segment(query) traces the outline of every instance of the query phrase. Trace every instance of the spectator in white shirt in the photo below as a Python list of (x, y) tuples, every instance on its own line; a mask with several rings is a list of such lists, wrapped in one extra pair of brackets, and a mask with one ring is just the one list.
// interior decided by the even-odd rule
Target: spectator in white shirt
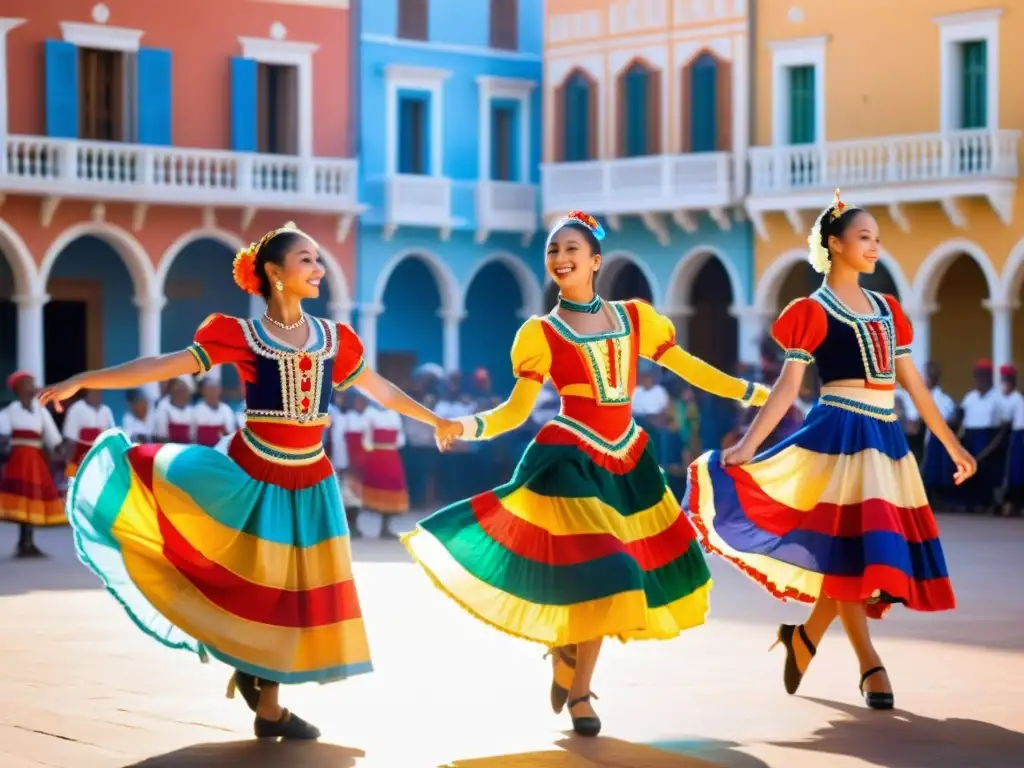
[(1005, 516), (1019, 515), (1024, 507), (1024, 395), (1018, 390), (1018, 372), (1014, 365), (1005, 365), (1000, 368), (1002, 390), (1004, 396), (1003, 421), (1010, 429), (1008, 440), (1002, 511)]
[(155, 416), (150, 406), (149, 400), (142, 390), (135, 389), (127, 393), (126, 397), (129, 407), (122, 420), (122, 429), (130, 440), (135, 443), (146, 443), (152, 441), (155, 433)]
[[(925, 435), (924, 456), (922, 464), (922, 477), (932, 507), (938, 511), (948, 505), (953, 487), (953, 478), (955, 467), (944, 446), (929, 432)], [(957, 411), (956, 402), (941, 388), (941, 368), (936, 362), (930, 360), (925, 369), (926, 380), (931, 396), (944, 420), (952, 427), (956, 421)]]

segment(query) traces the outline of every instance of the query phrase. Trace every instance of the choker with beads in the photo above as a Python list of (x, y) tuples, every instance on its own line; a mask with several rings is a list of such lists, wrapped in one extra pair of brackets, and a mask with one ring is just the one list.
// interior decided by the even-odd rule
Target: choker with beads
[(586, 314), (597, 314), (601, 309), (603, 301), (597, 294), (591, 301), (584, 303), (577, 302), (567, 299), (559, 292), (558, 299), (558, 305), (566, 310)]

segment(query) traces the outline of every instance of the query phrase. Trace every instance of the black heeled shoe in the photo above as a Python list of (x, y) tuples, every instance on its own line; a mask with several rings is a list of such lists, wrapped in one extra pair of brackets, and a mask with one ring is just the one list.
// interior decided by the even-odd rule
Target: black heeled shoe
[(791, 695), (796, 693), (799, 687), (806, 670), (801, 671), (797, 663), (794, 645), (794, 634), (798, 631), (801, 640), (804, 644), (811, 658), (816, 655), (816, 647), (807, 635), (803, 625), (791, 625), (781, 624), (778, 629), (777, 639), (768, 650), (772, 650), (781, 643), (785, 647), (787, 654), (784, 669), (784, 684), (786, 692)]
[(555, 714), (560, 714), (564, 708), (567, 701), (574, 674), (576, 663), (576, 645), (570, 645), (562, 647), (552, 647), (542, 658), (554, 657), (555, 661), (550, 692), (550, 701), (552, 709)]
[(863, 673), (859, 687), (861, 693), (868, 707), (877, 710), (890, 710), (894, 708), (894, 694), (891, 692), (879, 692), (865, 691), (864, 686), (867, 680), (872, 676), (878, 673), (887, 671), (883, 666), (876, 666)]
[(578, 717), (571, 714), (571, 709), (578, 704), (587, 702), (592, 698), (597, 699), (596, 695), (592, 693), (590, 693), (572, 700), (567, 703), (572, 721), (573, 730), (579, 735), (586, 737), (595, 737), (600, 733), (602, 725), (600, 718), (595, 715)]
[(261, 681), (253, 675), (236, 670), (233, 674), (229, 681), (226, 693), (227, 699), (233, 699), (236, 691), (240, 693), (248, 706), (255, 714), (260, 697)]
[(254, 732), (256, 737), (262, 739), (269, 739), (278, 738), (292, 740), (317, 740), (321, 735), (319, 729), (283, 708), (281, 717), (277, 721), (268, 720), (257, 715), (254, 724)]

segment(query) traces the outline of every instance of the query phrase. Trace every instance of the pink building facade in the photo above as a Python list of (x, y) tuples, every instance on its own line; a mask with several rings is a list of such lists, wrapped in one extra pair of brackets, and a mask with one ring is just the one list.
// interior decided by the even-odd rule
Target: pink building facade
[(348, 0), (177, 0), (173, 5), (114, 0), (99, 4), (82, 0), (6, 0), (0, 22), (0, 371), (24, 368), (52, 382), (79, 370), (173, 350), (187, 344), (197, 324), (212, 310), (245, 316), (261, 309), (230, 282), (234, 251), (290, 219), (319, 240), (328, 266), (328, 286), (311, 312), (348, 321), (353, 267), (353, 224), (359, 213), (357, 167), (350, 128), (350, 26)]

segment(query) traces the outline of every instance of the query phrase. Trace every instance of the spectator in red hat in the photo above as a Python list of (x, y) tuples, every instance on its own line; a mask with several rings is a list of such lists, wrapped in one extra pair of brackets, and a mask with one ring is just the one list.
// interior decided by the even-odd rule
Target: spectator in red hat
[(1010, 430), (1007, 440), (1007, 451), (1002, 510), (1004, 515), (1019, 515), (1024, 507), (1024, 395), (1018, 390), (1018, 371), (1014, 365), (1002, 365), (1000, 369), (1000, 376), (1004, 398), (1004, 422)]

